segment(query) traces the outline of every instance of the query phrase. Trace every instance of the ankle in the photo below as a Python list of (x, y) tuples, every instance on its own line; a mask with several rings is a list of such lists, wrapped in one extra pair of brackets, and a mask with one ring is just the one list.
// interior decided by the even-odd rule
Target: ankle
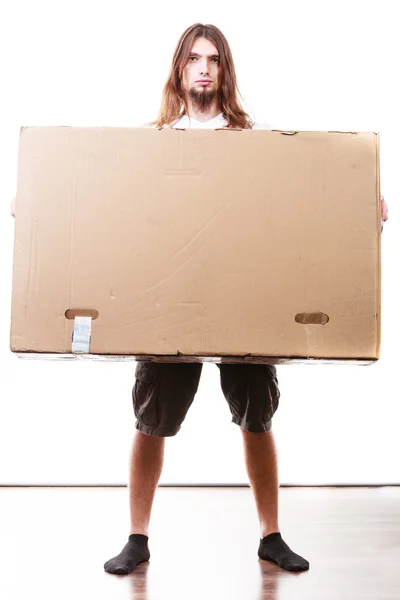
[(269, 526), (261, 527), (260, 534), (262, 539), (269, 535), (273, 533), (280, 533), (280, 530), (278, 525), (274, 525), (276, 526)]
[(129, 535), (139, 534), (142, 535), (149, 537), (148, 532), (148, 528), (142, 527), (131, 527)]

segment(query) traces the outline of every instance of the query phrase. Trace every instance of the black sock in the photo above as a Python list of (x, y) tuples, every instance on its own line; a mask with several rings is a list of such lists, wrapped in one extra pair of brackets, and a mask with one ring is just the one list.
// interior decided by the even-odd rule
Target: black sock
[(279, 565), (283, 569), (290, 571), (303, 571), (309, 569), (309, 562), (297, 554), (292, 551), (282, 538), (280, 533), (276, 532), (264, 537), (260, 542), (258, 553), (260, 559), (272, 561)]
[(104, 564), (104, 568), (108, 573), (117, 574), (129, 574), (137, 565), (150, 559), (150, 553), (148, 547), (148, 537), (141, 534), (133, 534), (129, 536), (129, 540), (119, 555), (111, 559)]

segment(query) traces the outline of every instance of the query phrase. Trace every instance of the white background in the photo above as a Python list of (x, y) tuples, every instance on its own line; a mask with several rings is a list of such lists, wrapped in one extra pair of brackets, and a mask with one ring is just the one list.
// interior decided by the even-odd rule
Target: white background
[[(131, 394), (135, 363), (20, 361), (9, 352), (9, 333), (14, 223), (9, 214), (9, 203), (15, 193), (19, 128), (23, 125), (91, 125), (135, 126), (155, 117), (175, 44), (183, 29), (195, 22), (213, 23), (222, 29), (231, 45), (242, 92), (255, 119), (281, 129), (377, 131), (381, 133), (381, 164), (382, 190), (389, 205), (390, 218), (383, 235), (383, 320), (381, 361), (371, 367), (281, 367), (278, 372), (283, 397), (274, 424), (280, 459), (281, 484), (400, 483), (400, 419), (398, 275), (399, 243), (399, 70), (400, 48), (394, 1), (266, 1), (189, 3), (171, 0), (167, 3), (114, 1), (14, 0), (2, 5), (0, 17), (0, 185), (1, 207), (0, 230), (1, 291), (0, 348), (0, 484), (126, 484), (129, 448), (134, 427)], [(168, 439), (162, 483), (246, 483), (239, 428), (230, 423), (230, 414), (219, 387), (218, 370), (214, 365), (205, 365), (198, 395), (178, 437)]]

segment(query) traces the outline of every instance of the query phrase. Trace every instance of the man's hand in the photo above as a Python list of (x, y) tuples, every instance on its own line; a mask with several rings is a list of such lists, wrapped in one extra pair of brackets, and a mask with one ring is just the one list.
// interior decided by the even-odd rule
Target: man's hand
[(388, 208), (383, 196), (383, 195), (380, 196), (381, 212), (381, 219), (384, 223), (385, 222), (388, 220)]
[(11, 203), (10, 208), (11, 216), (15, 217), (16, 198), (14, 196), (14, 198)]

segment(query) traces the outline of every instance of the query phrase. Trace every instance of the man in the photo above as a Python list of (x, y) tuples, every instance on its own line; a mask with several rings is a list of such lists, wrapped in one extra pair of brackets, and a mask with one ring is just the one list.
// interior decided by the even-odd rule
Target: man
[[(139, 362), (136, 371), (136, 381), (133, 390), (133, 401), (138, 431), (133, 442), (129, 488), (131, 521), (129, 541), (119, 555), (105, 563), (104, 568), (108, 573), (125, 574), (131, 572), (138, 563), (149, 560), (148, 529), (151, 509), (157, 485), (162, 471), (165, 437), (176, 435), (197, 392), (202, 365), (197, 363), (163, 363)], [(221, 386), (232, 413), (232, 421), (240, 426), (243, 435), (246, 465), (258, 511), (261, 530), (259, 558), (275, 561), (283, 568), (292, 571), (301, 571), (309, 568), (309, 563), (290, 549), (282, 539), (278, 523), (278, 481), (276, 449), (271, 427), (271, 421), (280, 401), (275, 367), (267, 365), (243, 364), (220, 364)], [(186, 30), (181, 37), (175, 51), (168, 79), (165, 84), (159, 116), (151, 125), (156, 127), (205, 128), (237, 127), (242, 128), (271, 128), (254, 125), (239, 103), (235, 70), (229, 45), (221, 32), (215, 26), (196, 24)]]
[[(119, 555), (106, 562), (104, 567), (107, 572), (115, 574), (128, 574), (139, 564), (149, 560), (148, 531), (153, 500), (163, 466), (165, 438), (178, 432), (197, 391), (202, 365), (197, 363), (163, 363), (139, 362), (136, 371), (136, 379), (132, 394), (137, 431), (133, 441), (130, 461), (129, 493), (131, 526), (128, 542)], [(275, 367), (267, 365), (235, 364), (219, 364), (222, 390), (231, 410), (233, 422), (240, 426), (243, 437), (246, 466), (258, 513), (260, 524), (259, 558), (272, 561), (287, 571), (303, 571), (309, 568), (308, 561), (292, 551), (281, 537), (278, 521), (278, 495), (279, 489), (276, 446), (271, 428), (272, 418), (278, 406), (280, 396)], [(195, 24), (184, 32), (178, 43), (164, 90), (158, 119), (149, 125), (158, 127), (203, 128), (215, 129), (220, 127), (257, 128), (270, 129), (266, 126), (254, 124), (240, 105), (234, 64), (228, 43), (221, 31), (212, 25)], [(387, 220), (387, 207), (382, 197), (382, 221)], [(15, 199), (10, 210), (15, 216)]]

